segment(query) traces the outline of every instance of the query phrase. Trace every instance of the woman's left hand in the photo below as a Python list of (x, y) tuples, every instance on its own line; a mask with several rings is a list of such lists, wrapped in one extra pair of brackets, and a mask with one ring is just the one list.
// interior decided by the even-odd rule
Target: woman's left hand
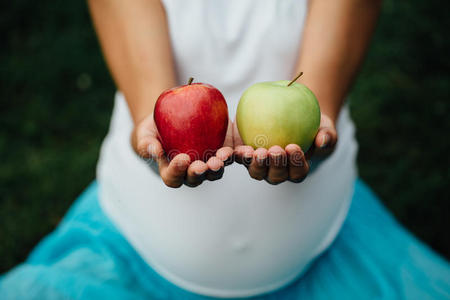
[(322, 114), (318, 132), (310, 149), (305, 154), (298, 144), (289, 144), (284, 149), (279, 146), (273, 146), (268, 149), (262, 148), (254, 149), (250, 146), (244, 145), (240, 137), (235, 122), (233, 127), (234, 151), (234, 157), (236, 162), (246, 166), (251, 177), (257, 180), (266, 180), (268, 183), (276, 185), (285, 181), (297, 182), (302, 182), (306, 177), (310, 168), (308, 161), (313, 158), (317, 158), (322, 160), (330, 155), (334, 150), (337, 140), (337, 132), (334, 123), (331, 118), (324, 114)]

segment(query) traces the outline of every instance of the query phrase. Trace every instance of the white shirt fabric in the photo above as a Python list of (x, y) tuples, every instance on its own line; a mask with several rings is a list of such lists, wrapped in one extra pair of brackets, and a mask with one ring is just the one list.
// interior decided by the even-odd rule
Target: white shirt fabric
[[(223, 179), (213, 182), (205, 182), (197, 188), (182, 187), (178, 189), (167, 188), (158, 175), (142, 160), (135, 155), (128, 141), (133, 125), (124, 96), (117, 92), (109, 133), (103, 143), (97, 171), (101, 206), (131, 244), (149, 265), (166, 279), (183, 288), (199, 294), (222, 297), (246, 297), (268, 292), (284, 286), (299, 276), (316, 257), (328, 247), (338, 233), (350, 205), (356, 173), (355, 163), (357, 147), (354, 137), (354, 129), (347, 107), (342, 108), (337, 125), (339, 139), (336, 151), (313, 171), (302, 184), (288, 182), (275, 186), (251, 179), (245, 167), (236, 164), (226, 167)], [(288, 79), (292, 77), (297, 58), (306, 11), (306, 2), (295, 0), (239, 0), (197, 1), (165, 0), (164, 5), (167, 13), (174, 56), (180, 85), (191, 75), (198, 82), (210, 83), (222, 91), (227, 101), (231, 118), (233, 119), (240, 96), (247, 87), (256, 82)]]

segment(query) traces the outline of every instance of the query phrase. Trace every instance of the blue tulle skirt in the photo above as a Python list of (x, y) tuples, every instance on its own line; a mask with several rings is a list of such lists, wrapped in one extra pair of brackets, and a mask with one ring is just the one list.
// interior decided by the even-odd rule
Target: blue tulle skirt
[[(348, 216), (338, 237), (327, 251), (315, 261), (305, 274), (289, 285), (277, 291), (253, 299), (450, 299), (450, 267), (448, 263), (397, 223), (372, 192), (362, 181), (357, 180), (353, 202)], [(128, 243), (104, 214), (99, 206), (97, 194), (97, 183), (92, 183), (76, 201), (56, 230), (44, 239), (32, 252), (25, 262), (0, 277), (0, 299), (209, 299), (211, 298), (190, 293), (172, 284), (160, 276), (147, 265)]]

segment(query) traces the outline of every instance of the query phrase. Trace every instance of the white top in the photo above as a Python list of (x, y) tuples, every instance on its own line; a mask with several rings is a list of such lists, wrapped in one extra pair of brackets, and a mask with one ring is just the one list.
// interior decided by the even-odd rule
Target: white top
[[(338, 119), (339, 140), (336, 151), (299, 185), (288, 182), (275, 186), (251, 179), (245, 167), (236, 164), (226, 167), (224, 176), (220, 181), (206, 182), (197, 188), (182, 187), (176, 190), (166, 187), (158, 175), (143, 161), (134, 154), (129, 142), (132, 122), (123, 94), (117, 93), (109, 132), (103, 143), (97, 173), (100, 190), (100, 203), (106, 213), (147, 263), (165, 278), (183, 288), (201, 294), (223, 297), (243, 297), (268, 292), (287, 284), (302, 273), (311, 261), (327, 248), (338, 232), (347, 213), (350, 204), (356, 172), (355, 162), (357, 147), (354, 137), (354, 127), (349, 117), (348, 108), (344, 107)], [(180, 84), (192, 75), (199, 82), (209, 83), (221, 90), (227, 100), (230, 114), (233, 119), (241, 93), (254, 82), (291, 79), (296, 61), (306, 9), (306, 2), (296, 0), (238, 0), (198, 1), (164, 0), (168, 17), (175, 60)]]

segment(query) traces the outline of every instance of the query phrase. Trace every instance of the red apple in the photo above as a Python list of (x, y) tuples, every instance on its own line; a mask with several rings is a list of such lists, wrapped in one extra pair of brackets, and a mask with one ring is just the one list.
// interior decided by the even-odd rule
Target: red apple
[(223, 146), (227, 130), (228, 122), (228, 110), (226, 102), (220, 91), (211, 85), (202, 83), (193, 83), (191, 78), (188, 84), (166, 90), (159, 96), (154, 109), (154, 118), (159, 134), (161, 143), (167, 156), (171, 159), (176, 155), (180, 153), (185, 153), (190, 156), (191, 162), (195, 160), (200, 160), (207, 161), (219, 148)]

